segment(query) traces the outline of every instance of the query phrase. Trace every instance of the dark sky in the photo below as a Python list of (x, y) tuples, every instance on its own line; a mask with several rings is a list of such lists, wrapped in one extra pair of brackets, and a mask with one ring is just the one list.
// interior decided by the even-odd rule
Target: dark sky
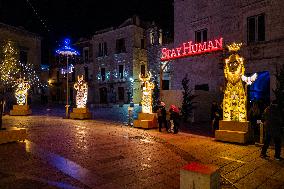
[[(54, 46), (56, 40), (63, 38), (65, 36), (72, 37), (73, 41), (79, 37), (90, 36), (97, 30), (119, 25), (126, 19), (133, 16), (135, 14), (140, 16), (143, 20), (150, 21), (155, 20), (164, 30), (172, 33), (173, 23), (173, 0), (114, 0), (110, 1), (106, 0), (0, 0), (0, 21), (15, 26), (21, 26), (30, 31), (40, 34), (44, 39), (43, 43), (48, 44), (49, 47)], [(40, 19), (42, 19), (45, 24), (41, 23)]]

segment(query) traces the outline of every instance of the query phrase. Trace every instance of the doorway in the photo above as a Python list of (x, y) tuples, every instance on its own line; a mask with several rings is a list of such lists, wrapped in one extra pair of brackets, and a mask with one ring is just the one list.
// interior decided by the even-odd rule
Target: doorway
[(105, 87), (103, 87), (99, 89), (100, 97), (100, 103), (103, 104), (107, 104), (107, 88)]
[(124, 87), (118, 87), (118, 98), (120, 102), (124, 102)]

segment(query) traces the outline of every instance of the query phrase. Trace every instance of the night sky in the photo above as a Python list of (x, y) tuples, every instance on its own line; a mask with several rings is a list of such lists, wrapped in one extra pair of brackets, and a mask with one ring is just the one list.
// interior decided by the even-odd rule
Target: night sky
[(173, 27), (173, 0), (115, 0), (111, 1), (105, 0), (0, 0), (0, 22), (15, 26), (21, 26), (30, 31), (40, 34), (43, 38), (43, 47), (50, 50), (56, 46), (57, 41), (66, 36), (71, 37), (73, 41), (81, 37), (87, 37), (92, 35), (97, 30), (103, 29), (112, 26), (116, 27), (126, 19), (136, 14), (143, 20), (150, 21), (154, 20), (162, 27), (164, 31), (172, 35)]

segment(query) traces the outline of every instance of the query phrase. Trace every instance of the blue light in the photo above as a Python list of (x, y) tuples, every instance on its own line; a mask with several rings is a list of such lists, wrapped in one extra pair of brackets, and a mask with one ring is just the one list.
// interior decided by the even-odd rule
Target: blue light
[(75, 55), (79, 55), (79, 52), (74, 49), (70, 46), (70, 41), (71, 43), (70, 39), (66, 38), (63, 41), (63, 47), (61, 47), (58, 49), (56, 51), (57, 54), (68, 56), (68, 55), (72, 56)]

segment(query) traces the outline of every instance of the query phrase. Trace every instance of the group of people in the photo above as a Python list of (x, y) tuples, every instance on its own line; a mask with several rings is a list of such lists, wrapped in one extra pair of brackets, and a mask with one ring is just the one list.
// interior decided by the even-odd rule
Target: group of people
[(169, 134), (170, 133), (172, 132), (175, 134), (177, 134), (179, 130), (180, 120), (180, 110), (175, 105), (171, 105), (168, 111), (166, 109), (165, 104), (164, 102), (160, 102), (160, 104), (158, 107), (157, 111), (159, 128), (159, 132), (162, 132), (163, 124)]

